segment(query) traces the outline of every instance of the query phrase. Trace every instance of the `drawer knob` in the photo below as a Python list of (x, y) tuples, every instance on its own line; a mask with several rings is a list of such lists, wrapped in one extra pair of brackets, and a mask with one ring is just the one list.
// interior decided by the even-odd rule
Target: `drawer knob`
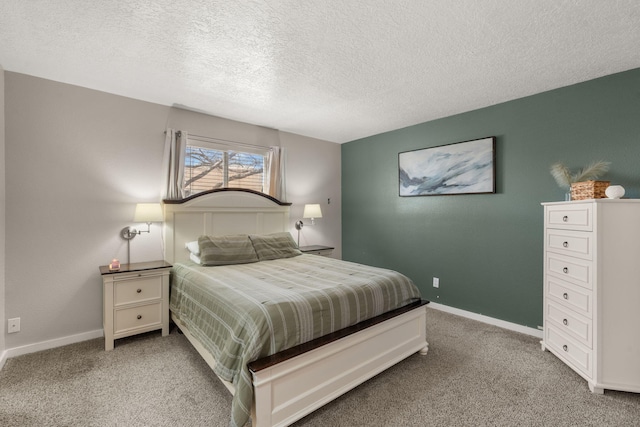
[(142, 291), (139, 287), (136, 291), (137, 293), (141, 293)]
[(566, 301), (568, 298), (568, 293), (563, 293), (563, 297)]
[(566, 241), (564, 242), (563, 243), (563, 247), (566, 248), (569, 246), (568, 242)]
[(568, 268), (566, 267), (564, 267), (563, 270), (564, 273), (568, 273)]
[(137, 315), (137, 319), (140, 320), (142, 317), (142, 315)]
[(563, 216), (562, 220), (564, 221), (562, 222), (568, 222), (569, 219), (568, 216), (564, 215), (566, 216)]
[(565, 317), (565, 319), (563, 319), (563, 323), (564, 325), (568, 325), (568, 321)]
[(565, 352), (568, 351), (568, 346), (567, 345), (563, 345), (563, 347), (562, 347)]

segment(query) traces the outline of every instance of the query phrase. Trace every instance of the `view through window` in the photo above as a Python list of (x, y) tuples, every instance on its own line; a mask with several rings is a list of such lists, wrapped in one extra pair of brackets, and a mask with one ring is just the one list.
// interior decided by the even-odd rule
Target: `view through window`
[(236, 149), (226, 146), (198, 141), (194, 141), (190, 139), (187, 144), (185, 160), (184, 181), (184, 193), (186, 197), (208, 190), (220, 188), (244, 188), (264, 192), (264, 167), (268, 149), (250, 149), (255, 152), (246, 152), (247, 148)]

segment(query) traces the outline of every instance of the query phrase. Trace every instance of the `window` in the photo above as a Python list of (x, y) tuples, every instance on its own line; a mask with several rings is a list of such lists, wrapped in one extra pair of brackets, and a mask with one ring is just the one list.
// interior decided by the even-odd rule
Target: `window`
[(244, 188), (262, 192), (264, 188), (264, 166), (268, 149), (239, 146), (233, 147), (227, 144), (201, 141), (189, 138), (186, 149), (184, 176), (184, 193), (186, 197), (208, 190), (220, 188)]

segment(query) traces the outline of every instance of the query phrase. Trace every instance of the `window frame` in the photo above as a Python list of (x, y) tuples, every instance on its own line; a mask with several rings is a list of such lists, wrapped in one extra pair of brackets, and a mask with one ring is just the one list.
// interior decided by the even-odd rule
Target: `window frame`
[(255, 146), (210, 138), (205, 139), (197, 137), (188, 136), (186, 143), (185, 150), (189, 150), (190, 147), (194, 147), (221, 152), (223, 158), (222, 173), (222, 185), (219, 187), (213, 187), (194, 192), (191, 190), (193, 182), (188, 186), (185, 184), (187, 181), (187, 172), (191, 166), (188, 165), (189, 156), (185, 155), (184, 161), (183, 184), (183, 191), (186, 196), (189, 197), (214, 188), (237, 188), (229, 185), (229, 156), (230, 152), (251, 155), (262, 155), (261, 188), (245, 187), (265, 194), (267, 161), (269, 152), (272, 151), (270, 147)]

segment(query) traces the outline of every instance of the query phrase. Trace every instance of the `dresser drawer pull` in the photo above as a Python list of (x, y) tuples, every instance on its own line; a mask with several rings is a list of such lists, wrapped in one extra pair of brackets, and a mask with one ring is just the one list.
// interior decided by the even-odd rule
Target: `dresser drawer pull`
[(563, 270), (564, 273), (567, 274), (568, 274), (568, 270), (569, 271), (567, 267), (564, 267)]
[(568, 222), (569, 218), (569, 217), (565, 215), (565, 217), (564, 215), (562, 219), (563, 221), (564, 222)]
[(141, 293), (142, 291), (143, 290), (139, 288), (135, 291), (138, 293)]
[(568, 293), (564, 292), (566, 293), (563, 293), (563, 298), (566, 300), (568, 300)]
[(565, 317), (565, 319), (563, 319), (563, 323), (564, 325), (568, 325), (568, 321)]
[(563, 347), (562, 347), (565, 352), (568, 351), (568, 346), (567, 345), (563, 345)]
[(562, 245), (563, 245), (564, 248), (568, 248), (569, 245), (567, 241), (564, 241)]
[(139, 320), (142, 319), (142, 315), (137, 315), (137, 319)]

